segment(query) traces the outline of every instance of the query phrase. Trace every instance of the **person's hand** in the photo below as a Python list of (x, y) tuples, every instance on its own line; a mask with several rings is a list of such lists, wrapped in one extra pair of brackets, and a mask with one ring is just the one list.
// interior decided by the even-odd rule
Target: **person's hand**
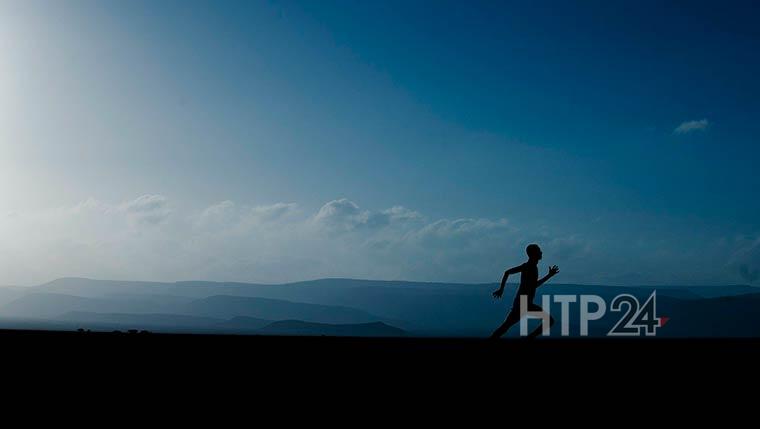
[(492, 294), (495, 299), (499, 299), (501, 298), (503, 293), (503, 289), (498, 289)]
[(549, 275), (552, 276), (556, 275), (559, 271), (559, 269), (557, 265), (554, 265), (549, 268)]

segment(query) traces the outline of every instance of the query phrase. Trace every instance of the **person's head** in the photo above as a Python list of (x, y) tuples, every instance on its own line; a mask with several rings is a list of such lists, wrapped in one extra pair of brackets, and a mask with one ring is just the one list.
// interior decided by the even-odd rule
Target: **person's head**
[(542, 252), (540, 248), (537, 244), (531, 244), (527, 246), (526, 250), (527, 256), (528, 254), (529, 259), (537, 261), (542, 259)]

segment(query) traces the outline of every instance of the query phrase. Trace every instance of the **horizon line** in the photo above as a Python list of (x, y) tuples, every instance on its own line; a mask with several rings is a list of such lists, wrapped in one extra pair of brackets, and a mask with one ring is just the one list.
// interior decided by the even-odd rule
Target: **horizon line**
[[(177, 284), (184, 283), (229, 283), (245, 285), (274, 286), (279, 286), (322, 281), (356, 281), (389, 283), (394, 282), (424, 284), (441, 284), (471, 286), (477, 286), (499, 284), (499, 281), (489, 282), (477, 282), (423, 281), (394, 279), (394, 280), (345, 277), (328, 277), (294, 281), (271, 283), (267, 283), (247, 281), (201, 280), (183, 280), (167, 281), (145, 280), (106, 279), (75, 276), (63, 276), (43, 283), (23, 286), (19, 285), (1, 285), (0, 287), (13, 287), (28, 288), (44, 286), (62, 280), (78, 280), (112, 282), (151, 283)], [(570, 285), (596, 287), (660, 287), (664, 288), (673, 287), (728, 287), (737, 286), (754, 288), (758, 286), (746, 283), (706, 284), (666, 284), (662, 283), (656, 284), (624, 284), (584, 283), (574, 282), (572, 283), (551, 283), (555, 285)], [(516, 285), (520, 282), (509, 282), (507, 284)]]

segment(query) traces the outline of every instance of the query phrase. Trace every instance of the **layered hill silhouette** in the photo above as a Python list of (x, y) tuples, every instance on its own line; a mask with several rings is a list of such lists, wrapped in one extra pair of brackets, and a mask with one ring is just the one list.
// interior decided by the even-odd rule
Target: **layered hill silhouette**
[[(509, 286), (502, 301), (494, 301), (489, 297), (496, 284), (468, 284), (329, 279), (274, 285), (197, 281), (166, 283), (63, 278), (35, 287), (0, 288), (0, 326), (104, 329), (145, 329), (170, 332), (208, 332), (292, 335), (315, 335), (396, 336), (402, 334), (421, 336), (486, 336), (504, 317), (516, 288)], [(593, 285), (549, 284), (538, 291), (553, 294), (597, 294), (609, 302), (617, 294), (628, 293), (643, 301), (656, 288), (658, 297), (657, 314), (669, 317), (668, 324), (658, 331), (658, 336), (689, 337), (722, 336), (760, 336), (760, 289), (744, 285), (716, 286), (637, 286), (628, 287)], [(621, 314), (609, 312), (605, 318), (591, 325), (590, 336), (604, 336)], [(578, 335), (577, 309), (571, 308), (571, 335)]]
[(377, 322), (358, 324), (327, 324), (313, 323), (295, 320), (286, 320), (272, 323), (256, 331), (263, 334), (284, 335), (316, 335), (339, 336), (383, 337), (397, 337), (406, 335), (404, 331), (381, 322)]
[[(140, 314), (118, 313), (102, 313), (73, 311), (63, 314), (55, 319), (66, 322), (83, 323), (94, 325), (118, 327), (125, 326), (132, 326), (140, 328), (150, 328), (154, 327), (169, 328), (175, 328), (179, 330), (194, 329), (203, 329), (226, 322), (221, 319), (172, 314), (160, 314), (152, 313)], [(264, 321), (264, 325), (272, 321)]]
[(380, 316), (375, 316), (364, 311), (341, 306), (313, 304), (293, 302), (277, 299), (220, 295), (193, 301), (180, 309), (183, 314), (189, 314), (220, 318), (230, 318), (238, 316), (244, 316), (272, 320), (298, 319), (310, 322), (336, 324), (365, 323), (381, 320)]
[(237, 316), (219, 323), (217, 326), (226, 332), (243, 332), (241, 333), (256, 331), (272, 323), (273, 321), (251, 317), (241, 316)]

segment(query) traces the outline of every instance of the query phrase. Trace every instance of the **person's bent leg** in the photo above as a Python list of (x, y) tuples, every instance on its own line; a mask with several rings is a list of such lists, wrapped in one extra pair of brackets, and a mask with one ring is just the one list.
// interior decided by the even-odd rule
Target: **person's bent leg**
[(514, 306), (507, 316), (505, 320), (492, 334), (490, 338), (493, 339), (497, 339), (504, 335), (513, 325), (519, 321), (519, 309), (517, 312)]
[[(536, 329), (529, 334), (527, 338), (534, 338), (541, 334), (543, 329), (543, 320)], [(531, 312), (540, 312), (545, 313), (541, 307), (535, 304), (530, 304), (529, 308)], [(555, 322), (555, 319), (549, 314), (547, 314), (549, 321), (549, 328), (551, 328)]]

